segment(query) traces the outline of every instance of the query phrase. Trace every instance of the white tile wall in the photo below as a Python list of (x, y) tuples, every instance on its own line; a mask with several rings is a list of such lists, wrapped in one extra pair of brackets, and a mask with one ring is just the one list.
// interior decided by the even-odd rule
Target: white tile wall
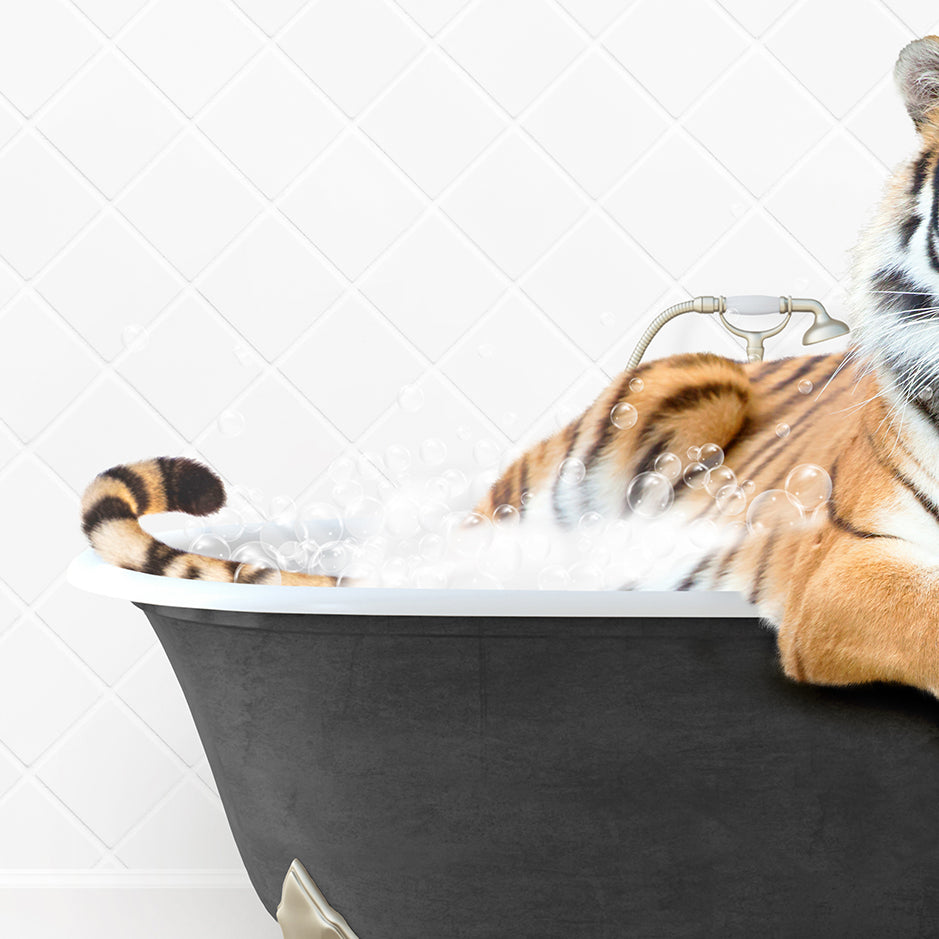
[[(558, 427), (621, 367), (640, 328), (662, 305), (689, 294), (755, 292), (819, 295), (840, 316), (845, 254), (893, 162), (908, 153), (914, 138), (888, 76), (900, 45), (939, 26), (939, 11), (927, 0), (355, 0), (32, 0), (0, 4), (0, 508), (6, 536), (0, 549), (0, 886), (32, 868), (53, 878), (79, 868), (113, 886), (115, 877), (227, 871), (240, 891), (239, 866), (188, 711), (146, 624), (132, 606), (77, 594), (62, 581), (65, 564), (79, 549), (77, 495), (93, 473), (114, 462), (162, 453), (191, 453), (212, 463), (228, 480), (275, 495), (330, 497), (325, 467), (342, 452), (442, 440), (449, 464), (472, 472), (501, 450)], [(737, 347), (704, 320), (657, 338), (653, 353), (706, 347), (733, 354)]]

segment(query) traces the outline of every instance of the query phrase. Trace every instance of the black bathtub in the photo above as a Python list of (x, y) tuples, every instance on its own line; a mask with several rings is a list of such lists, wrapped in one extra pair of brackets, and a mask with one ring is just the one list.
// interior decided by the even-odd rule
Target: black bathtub
[(170, 658), (193, 714), (246, 868), (264, 905), (274, 914), (289, 865), (297, 857), (357, 939), (597, 939), (702, 937), (923, 936), (939, 933), (939, 708), (932, 698), (905, 688), (822, 689), (789, 683), (780, 673), (772, 635), (734, 595), (316, 589), (199, 584), (119, 571), (85, 553), (69, 572), (78, 586), (131, 599), (145, 612)]

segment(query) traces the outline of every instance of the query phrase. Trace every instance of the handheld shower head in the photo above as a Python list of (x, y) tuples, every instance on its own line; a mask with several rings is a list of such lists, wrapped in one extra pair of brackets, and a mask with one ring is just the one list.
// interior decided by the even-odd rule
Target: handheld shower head
[(846, 334), (851, 331), (847, 324), (830, 316), (824, 307), (819, 301), (807, 299), (796, 299), (788, 298), (792, 310), (799, 312), (812, 312), (815, 320), (802, 337), (803, 345), (808, 345), (832, 339)]

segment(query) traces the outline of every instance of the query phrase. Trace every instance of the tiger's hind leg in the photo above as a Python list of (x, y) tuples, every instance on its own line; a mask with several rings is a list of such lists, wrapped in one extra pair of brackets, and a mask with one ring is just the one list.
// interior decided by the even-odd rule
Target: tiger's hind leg
[(777, 638), (784, 672), (795, 680), (824, 685), (847, 685), (881, 681), (912, 685), (939, 697), (939, 564), (933, 563), (913, 546), (899, 540), (838, 538), (828, 550), (807, 546), (800, 564), (802, 576), (795, 576)]

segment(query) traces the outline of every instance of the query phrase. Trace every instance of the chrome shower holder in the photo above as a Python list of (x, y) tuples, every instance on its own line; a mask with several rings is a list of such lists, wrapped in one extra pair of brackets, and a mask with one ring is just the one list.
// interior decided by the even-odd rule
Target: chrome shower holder
[[(809, 298), (795, 298), (788, 296), (741, 295), (737, 296), (700, 296), (671, 306), (658, 315), (644, 332), (627, 363), (627, 370), (638, 365), (650, 342), (664, 324), (679, 315), (690, 312), (718, 315), (723, 326), (730, 333), (745, 340), (748, 361), (763, 361), (765, 340), (780, 333), (788, 324), (793, 313), (811, 313), (814, 321), (803, 336), (803, 346), (832, 339), (851, 332), (847, 324), (830, 316), (820, 301)], [(779, 314), (784, 318), (777, 325), (761, 330), (749, 330), (741, 328), (729, 322), (725, 314), (747, 316)]]

